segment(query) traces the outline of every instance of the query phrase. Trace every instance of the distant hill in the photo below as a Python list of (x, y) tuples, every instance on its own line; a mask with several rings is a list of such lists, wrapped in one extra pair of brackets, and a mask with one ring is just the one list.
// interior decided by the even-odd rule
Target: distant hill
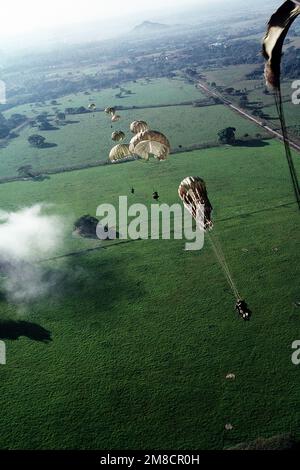
[(149, 21), (145, 21), (135, 27), (132, 31), (133, 34), (147, 34), (152, 33), (165, 31), (171, 27), (168, 25)]

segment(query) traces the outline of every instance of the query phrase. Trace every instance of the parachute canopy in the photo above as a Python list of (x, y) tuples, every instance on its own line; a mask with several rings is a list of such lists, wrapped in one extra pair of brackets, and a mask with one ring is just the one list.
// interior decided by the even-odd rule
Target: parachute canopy
[(90, 103), (92, 104), (89, 104), (88, 109), (92, 111), (95, 111), (96, 109), (96, 105), (94, 103)]
[(133, 156), (129, 149), (129, 145), (125, 144), (119, 144), (117, 145), (111, 149), (109, 156), (109, 160), (113, 162), (116, 162), (121, 160), (125, 160), (130, 158)]
[(192, 216), (198, 223), (200, 217), (204, 217), (203, 226), (204, 230), (213, 228), (213, 223), (211, 219), (211, 214), (213, 209), (208, 197), (205, 181), (199, 177), (186, 177), (181, 183), (178, 190), (178, 193), (185, 206)]
[(116, 109), (112, 107), (108, 107), (106, 108), (105, 109), (105, 113), (113, 116), (116, 112)]
[(131, 140), (130, 144), (130, 148), (131, 152), (137, 155), (141, 158), (147, 160), (152, 155), (159, 160), (165, 160), (170, 152), (170, 144), (166, 136), (161, 133), (157, 131), (147, 130), (148, 131), (141, 132), (135, 135)]
[(113, 132), (111, 136), (112, 140), (116, 142), (121, 141), (125, 138), (125, 136), (124, 132), (120, 131), (117, 131)]
[(118, 122), (121, 118), (121, 116), (119, 115), (113, 114), (115, 115), (112, 115), (111, 121), (114, 122)]
[(273, 14), (268, 24), (268, 29), (263, 44), (263, 54), (266, 60), (265, 73), (266, 82), (268, 86), (274, 89), (280, 89), (280, 84), (281, 62), (283, 45), (286, 37), (292, 24), (300, 13), (300, 2), (288, 0), (284, 2), (282, 6)]
[(283, 100), (282, 99), (280, 78), (281, 72), (281, 61), (284, 42), (290, 28), (294, 21), (300, 13), (300, 1), (291, 1), (289, 0), (284, 2), (280, 8), (273, 14), (269, 22), (267, 31), (263, 45), (263, 54), (266, 60), (265, 71), (266, 84), (273, 89), (277, 111), (279, 116), (285, 148), (285, 152), (291, 177), (292, 184), (299, 209), (300, 209), (300, 188), (299, 181), (291, 150), (284, 112)]
[(148, 124), (144, 121), (135, 121), (131, 123), (130, 128), (131, 132), (135, 134), (149, 130), (149, 128)]

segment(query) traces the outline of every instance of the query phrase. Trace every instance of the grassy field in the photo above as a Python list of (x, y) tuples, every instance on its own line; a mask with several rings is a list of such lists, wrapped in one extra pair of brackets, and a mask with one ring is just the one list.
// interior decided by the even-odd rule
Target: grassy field
[[(247, 88), (249, 102), (251, 107), (260, 107), (264, 113), (272, 127), (279, 129), (281, 128), (273, 93), (264, 94), (265, 85), (263, 80), (246, 80), (246, 75), (257, 67), (252, 65), (240, 65), (242, 66), (226, 67), (221, 69), (204, 72), (204, 75), (209, 82), (214, 82), (218, 85), (240, 89)], [(287, 126), (291, 136), (299, 138), (300, 134), (299, 118), (300, 114), (300, 106), (292, 103), (292, 93), (295, 91), (292, 88), (292, 80), (287, 80), (282, 82), (282, 96), (284, 103), (284, 108)], [(231, 101), (239, 103), (239, 97), (230, 96)]]
[[(237, 127), (237, 139), (247, 134), (254, 139), (257, 133), (264, 134), (260, 128), (245, 120), (222, 105), (199, 108), (189, 106), (176, 106), (125, 111), (121, 112), (122, 120), (111, 127), (110, 119), (104, 113), (70, 116), (71, 123), (55, 131), (40, 132), (32, 128), (27, 128), (20, 132), (20, 136), (10, 142), (6, 148), (0, 148), (0, 176), (12, 176), (17, 174), (17, 170), (21, 165), (30, 164), (36, 170), (44, 170), (84, 163), (107, 160), (109, 152), (113, 145), (111, 134), (114, 129), (122, 129), (126, 134), (126, 139), (128, 143), (132, 136), (129, 130), (129, 125), (133, 120), (142, 119), (147, 121), (151, 128), (159, 130), (167, 135), (171, 143), (172, 149), (176, 150), (179, 146), (188, 147), (195, 145), (201, 145), (209, 143), (216, 144), (218, 140), (217, 131), (229, 126)], [(27, 141), (28, 137), (36, 132), (46, 137), (48, 143), (55, 145), (48, 148), (38, 149), (31, 147)]]
[[(121, 98), (116, 97), (120, 90), (119, 88), (114, 89), (110, 88), (101, 90), (100, 92), (88, 91), (88, 96), (84, 93), (79, 93), (70, 95), (57, 99), (58, 104), (55, 108), (63, 110), (68, 107), (78, 107), (83, 106), (87, 107), (91, 103), (95, 103), (97, 107), (102, 109), (109, 106), (143, 106), (173, 104), (200, 99), (204, 96), (193, 85), (185, 83), (183, 80), (162, 78), (148, 82), (144, 80), (139, 80), (135, 83), (129, 82), (122, 85), (125, 90), (131, 90), (132, 94), (125, 95)], [(39, 105), (35, 103), (17, 106), (3, 113), (7, 117), (14, 113), (23, 113), (30, 117), (34, 117), (35, 114), (45, 111), (51, 112), (53, 108), (50, 101), (42, 105)]]
[[(296, 129), (298, 129), (298, 133), (295, 133), (299, 135), (299, 131), (300, 105), (296, 105), (291, 102), (292, 101), (284, 103), (284, 112), (287, 126), (294, 134)], [(278, 117), (278, 113), (275, 104), (265, 107), (263, 110), (268, 116), (273, 125), (279, 128), (280, 126), (280, 122)]]
[[(253, 148), (220, 148), (172, 156), (167, 162), (146, 164), (138, 162), (57, 175), (42, 183), (20, 182), (0, 186), (1, 209), (13, 210), (39, 202), (53, 203), (55, 212), (65, 216), (69, 234), (64, 247), (65, 253), (99, 245), (99, 251), (44, 264), (45, 268), (60, 275), (61, 281), (49, 298), (31, 305), (21, 313), (12, 305), (0, 299), (1, 319), (21, 320), (39, 325), (53, 333), (49, 345), (21, 336), (18, 341), (10, 339), (0, 324), (0, 339), (7, 340), (8, 364), (0, 368), (1, 417), (0, 447), (34, 449), (56, 448), (97, 449), (218, 449), (256, 438), (292, 431), (300, 438), (300, 380), (298, 368), (291, 363), (291, 345), (300, 335), (300, 312), (292, 305), (299, 297), (299, 213), (295, 204), (281, 143), (267, 141), (264, 146)], [(238, 319), (233, 309), (234, 300), (207, 241), (201, 252), (184, 252), (184, 241), (139, 241), (110, 246), (71, 238), (71, 222), (84, 213), (95, 215), (96, 207), (103, 202), (116, 203), (119, 195), (127, 195), (131, 186), (135, 187), (137, 195), (129, 197), (135, 202), (152, 203), (151, 195), (154, 188), (160, 192), (162, 202), (178, 202), (177, 187), (182, 178), (195, 173), (205, 178), (214, 208), (215, 232), (219, 237), (238, 286), (254, 312), (253, 319), (248, 325)], [(226, 382), (225, 375), (230, 372), (236, 374), (236, 382)], [(224, 427), (228, 422), (234, 426), (233, 432), (225, 432)]]
[(257, 86), (261, 86), (263, 81), (263, 76), (261, 80), (250, 80), (246, 78), (246, 75), (251, 73), (257, 69), (259, 65), (247, 64), (239, 65), (230, 66), (209, 70), (204, 72), (205, 78), (210, 82), (215, 82), (218, 86), (229, 87), (233, 87), (236, 89), (242, 89), (253, 90)]
[[(214, 82), (219, 86), (228, 87), (232, 87), (238, 90), (247, 89), (248, 98), (250, 103), (260, 103), (266, 106), (274, 105), (274, 97), (272, 93), (267, 95), (263, 93), (265, 86), (265, 81), (263, 75), (262, 75), (261, 79), (253, 80), (247, 79), (247, 75), (258, 69), (259, 65), (248, 64), (244, 64), (246, 65), (231, 66), (205, 71), (203, 74), (209, 82)], [(291, 87), (292, 80), (282, 81), (282, 93), (283, 99), (291, 101), (292, 90)], [(232, 96), (232, 100), (239, 101), (239, 97)]]

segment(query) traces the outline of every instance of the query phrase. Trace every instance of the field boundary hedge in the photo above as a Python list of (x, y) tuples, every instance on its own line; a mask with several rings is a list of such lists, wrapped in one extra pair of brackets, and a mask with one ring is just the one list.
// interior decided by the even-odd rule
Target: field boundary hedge
[[(75, 171), (85, 170), (86, 169), (110, 165), (118, 165), (123, 164), (137, 160), (137, 158), (133, 157), (123, 161), (113, 163), (108, 160), (104, 161), (96, 161), (88, 163), (83, 163), (75, 165), (55, 168), (51, 169), (42, 169), (36, 172), (36, 179), (28, 177), (20, 176), (9, 176), (0, 178), (0, 184), (4, 184), (12, 182), (23, 181), (35, 181), (42, 180), (43, 176), (58, 174)], [(209, 142), (204, 144), (194, 144), (187, 147), (177, 148), (172, 151), (171, 155), (186, 153), (198, 150), (203, 150), (213, 148), (219, 148), (225, 145), (214, 142)], [(256, 139), (240, 139), (240, 142), (250, 143)], [(270, 140), (272, 139), (271, 135), (263, 138), (263, 140)]]

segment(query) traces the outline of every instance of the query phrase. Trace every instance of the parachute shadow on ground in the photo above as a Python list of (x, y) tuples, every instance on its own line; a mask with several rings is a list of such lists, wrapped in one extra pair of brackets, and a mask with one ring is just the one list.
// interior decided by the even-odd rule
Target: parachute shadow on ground
[(34, 323), (23, 321), (19, 321), (7, 320), (0, 322), (0, 340), (17, 340), (21, 337), (26, 337), (31, 340), (46, 343), (52, 342), (51, 332), (39, 325)]

